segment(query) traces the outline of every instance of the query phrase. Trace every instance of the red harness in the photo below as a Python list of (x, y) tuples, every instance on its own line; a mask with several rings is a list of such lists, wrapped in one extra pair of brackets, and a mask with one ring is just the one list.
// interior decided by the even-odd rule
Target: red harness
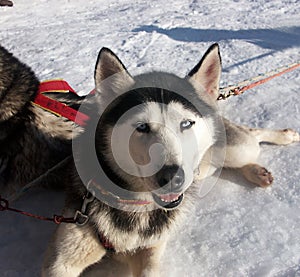
[[(89, 116), (74, 109), (63, 103), (53, 99), (43, 94), (52, 92), (67, 93), (74, 93), (77, 97), (77, 94), (73, 88), (65, 81), (61, 79), (57, 79), (55, 80), (50, 80), (44, 81), (40, 83), (39, 89), (33, 104), (58, 116), (66, 118), (72, 121), (81, 126), (85, 126), (87, 121), (89, 120)], [(93, 93), (94, 91), (90, 92)]]

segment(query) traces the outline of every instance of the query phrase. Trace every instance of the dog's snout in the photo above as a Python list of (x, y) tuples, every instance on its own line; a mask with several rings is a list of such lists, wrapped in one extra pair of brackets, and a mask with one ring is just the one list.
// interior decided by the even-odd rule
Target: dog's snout
[(171, 191), (179, 191), (183, 185), (185, 180), (185, 177), (184, 170), (180, 167), (176, 165), (167, 165), (169, 166), (164, 166), (157, 174), (157, 180), (160, 187), (163, 187), (167, 185), (170, 187)]

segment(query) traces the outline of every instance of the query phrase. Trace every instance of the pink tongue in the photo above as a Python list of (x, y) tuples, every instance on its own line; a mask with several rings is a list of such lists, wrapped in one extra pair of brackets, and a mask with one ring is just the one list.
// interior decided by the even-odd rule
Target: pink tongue
[(176, 200), (177, 200), (180, 195), (178, 194), (166, 194), (158, 196), (164, 201), (167, 202), (172, 202)]

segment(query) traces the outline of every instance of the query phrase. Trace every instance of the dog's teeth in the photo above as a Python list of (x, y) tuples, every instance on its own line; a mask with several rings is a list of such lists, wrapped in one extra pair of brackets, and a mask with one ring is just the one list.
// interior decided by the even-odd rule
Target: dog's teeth
[(175, 201), (179, 199), (180, 195), (176, 195), (170, 194), (172, 195), (161, 195), (160, 197), (161, 201), (165, 202), (166, 203), (174, 202)]

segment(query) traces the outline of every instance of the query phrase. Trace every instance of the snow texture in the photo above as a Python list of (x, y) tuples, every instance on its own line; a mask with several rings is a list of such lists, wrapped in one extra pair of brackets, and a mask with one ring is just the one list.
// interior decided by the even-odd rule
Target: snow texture
[[(300, 5), (298, 0), (226, 0), (222, 1), (178, 0), (169, 1), (157, 0), (120, 0), (36, 0), (28, 1), (14, 0), (14, 7), (0, 7), (0, 43), (33, 68), (40, 79), (64, 78), (78, 91), (89, 92), (93, 87), (93, 69), (99, 49), (104, 46), (111, 48), (122, 60), (132, 74), (158, 69), (184, 76), (199, 60), (210, 44), (219, 42), (223, 61), (222, 85), (232, 84), (299, 60), (300, 38)], [(275, 178), (273, 186), (267, 189), (255, 188), (234, 172), (229, 170), (223, 173), (217, 183), (205, 197), (199, 187), (199, 201), (181, 228), (172, 238), (161, 262), (161, 276), (268, 276), (285, 277), (300, 276), (300, 144), (294, 144), (287, 147), (264, 145), (259, 162), (272, 171)], [(293, 128), (300, 132), (299, 93), (300, 81), (298, 69), (221, 104), (224, 115), (234, 122), (251, 126), (275, 128)], [(0, 276), (20, 276), (25, 277), (39, 276), (43, 253), (54, 229), (55, 225), (6, 212), (0, 213)], [(33, 189), (14, 203), (15, 207), (45, 215), (59, 214), (63, 205), (62, 193)], [(125, 276), (120, 268), (121, 273), (107, 273), (102, 276)], [(85, 276), (96, 276), (96, 269)]]

